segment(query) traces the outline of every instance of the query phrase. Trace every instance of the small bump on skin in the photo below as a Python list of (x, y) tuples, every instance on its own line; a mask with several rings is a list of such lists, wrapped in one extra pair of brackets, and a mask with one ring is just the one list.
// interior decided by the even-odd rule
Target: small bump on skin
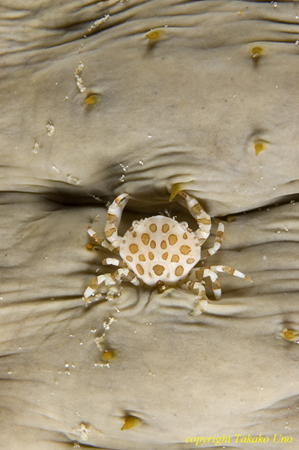
[(138, 258), (140, 261), (146, 261), (145, 256), (142, 254), (140, 254)]
[(165, 252), (162, 256), (163, 260), (166, 260), (168, 257), (168, 252)]
[(164, 270), (165, 270), (163, 266), (159, 265), (155, 265), (153, 268), (154, 273), (158, 276), (161, 276), (163, 274)]
[(138, 245), (136, 244), (132, 244), (129, 246), (129, 250), (132, 251), (130, 252), (134, 254), (138, 252)]
[(179, 262), (180, 258), (179, 255), (175, 254), (172, 256), (171, 262)]
[(150, 241), (150, 237), (147, 233), (143, 233), (141, 237), (142, 242), (146, 245), (148, 245), (149, 241)]
[(147, 33), (146, 34), (147, 39), (151, 40), (155, 40), (161, 38), (163, 36), (164, 32), (164, 30), (158, 29), (154, 29)]
[(148, 255), (150, 260), (153, 260), (154, 258), (154, 254), (151, 252), (149, 252)]
[(186, 262), (189, 264), (193, 264), (195, 261), (195, 259), (193, 258), (188, 258)]
[(128, 255), (127, 257), (126, 255), (126, 259), (130, 262), (134, 261), (133, 260), (133, 258), (132, 257)]
[(137, 233), (135, 231), (132, 233), (132, 235), (135, 239), (137, 235)]
[(191, 248), (190, 247), (186, 245), (182, 245), (180, 248), (180, 252), (185, 255), (187, 255), (191, 252)]
[(121, 431), (132, 428), (140, 424), (141, 423), (141, 419), (137, 418), (139, 417), (128, 415), (125, 419), (124, 425), (122, 426)]
[(185, 239), (185, 241), (188, 237), (187, 233), (184, 233), (183, 235), (183, 239)]
[(163, 240), (160, 245), (162, 249), (166, 249), (167, 248), (167, 244), (165, 240)]
[(140, 275), (143, 275), (144, 274), (144, 270), (140, 264), (137, 264), (136, 267), (137, 270)]
[(184, 272), (184, 268), (182, 266), (178, 266), (175, 271), (175, 275), (177, 276), (181, 276)]
[(172, 234), (168, 237), (168, 240), (170, 244), (171, 245), (177, 244), (176, 243), (178, 239), (176, 235)]
[(165, 233), (167, 233), (168, 232), (170, 228), (168, 224), (163, 224), (162, 228), (162, 232)]
[(149, 227), (149, 228), (152, 232), (156, 232), (157, 230), (157, 228), (156, 224), (151, 224)]
[(152, 249), (156, 248), (156, 242), (152, 240), (150, 244), (150, 246)]
[(85, 104), (89, 105), (93, 105), (97, 103), (98, 101), (99, 103), (100, 95), (98, 94), (90, 94), (84, 101)]

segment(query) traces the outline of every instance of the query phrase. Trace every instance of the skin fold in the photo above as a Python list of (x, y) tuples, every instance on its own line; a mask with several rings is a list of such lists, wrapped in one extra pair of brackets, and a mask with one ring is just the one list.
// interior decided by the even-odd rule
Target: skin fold
[[(0, 279), (1, 371), (0, 394), (1, 442), (6, 450), (55, 450), (75, 448), (169, 450), (220, 447), (206, 437), (232, 436), (225, 448), (258, 449), (268, 447), (298, 449), (298, 358), (297, 354), (298, 312), (298, 94), (299, 10), (297, 2), (139, 0), (65, 1), (0, 1), (1, 35), (0, 85), (1, 89), (0, 238), (1, 260)], [(204, 314), (191, 316), (195, 294), (175, 287), (161, 291), (123, 283), (120, 296), (109, 302), (102, 294), (86, 307), (82, 297), (93, 276), (114, 270), (100, 264), (111, 252), (94, 244), (87, 232), (88, 225), (103, 237), (107, 218), (107, 204), (126, 191), (130, 196), (119, 230), (122, 236), (135, 220), (166, 213), (187, 221), (194, 230), (197, 226), (179, 203), (170, 201), (181, 189), (196, 198), (212, 218), (212, 232), (204, 248), (213, 246), (218, 218), (226, 225), (221, 250), (206, 260), (207, 265), (226, 265), (237, 268), (251, 278), (254, 284), (220, 273), (222, 298), (215, 302), (209, 282), (206, 287), (209, 300)], [(246, 442), (247, 435), (269, 437), (268, 444)], [(204, 437), (197, 445), (193, 438)]]

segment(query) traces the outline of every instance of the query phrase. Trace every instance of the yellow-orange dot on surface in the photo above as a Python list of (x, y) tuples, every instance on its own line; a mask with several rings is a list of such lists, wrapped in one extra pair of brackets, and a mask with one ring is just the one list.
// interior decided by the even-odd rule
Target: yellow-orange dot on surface
[(124, 430), (129, 429), (136, 426), (141, 423), (141, 419), (137, 418), (139, 417), (128, 415), (125, 419), (124, 425), (122, 426), (121, 430)]
[(171, 234), (170, 236), (169, 234), (168, 240), (170, 244), (170, 245), (174, 245), (177, 241), (178, 239), (176, 235), (175, 234)]
[(163, 36), (164, 32), (164, 30), (159, 29), (156, 29), (152, 30), (147, 33), (146, 32), (146, 37), (151, 40), (155, 40), (158, 39)]
[(126, 259), (130, 262), (134, 261), (133, 260), (133, 258), (129, 255), (125, 257), (127, 258)]
[(172, 256), (171, 262), (179, 262), (180, 258), (179, 255), (175, 254)]
[(107, 349), (103, 351), (102, 358), (107, 361), (108, 361), (114, 358), (115, 356), (115, 351), (111, 349)]
[(187, 261), (188, 264), (193, 264), (195, 261), (195, 259), (193, 258), (188, 258)]
[(149, 227), (149, 228), (152, 232), (156, 232), (157, 230), (157, 228), (156, 224), (151, 224)]
[(164, 252), (166, 253), (163, 253), (162, 258), (164, 260), (166, 260), (168, 257), (168, 252)]
[(154, 258), (154, 254), (151, 252), (149, 252), (148, 255), (150, 260), (153, 260)]
[(167, 244), (165, 240), (163, 240), (160, 245), (162, 249), (166, 249), (167, 248)]
[(150, 244), (150, 246), (152, 249), (156, 248), (156, 242), (152, 240)]
[(256, 156), (264, 150), (265, 150), (267, 146), (265, 142), (261, 141), (259, 141), (255, 143), (255, 152)]
[(177, 276), (181, 276), (183, 274), (184, 270), (185, 269), (181, 266), (178, 266), (175, 271), (175, 275)]
[(187, 255), (191, 252), (191, 248), (190, 247), (186, 245), (182, 245), (180, 248), (180, 252), (185, 255)]
[(146, 261), (145, 256), (142, 254), (141, 253), (138, 257), (139, 260), (142, 261)]
[(145, 233), (143, 233), (141, 237), (142, 242), (146, 245), (148, 245), (149, 241), (150, 241), (150, 237), (149, 234)]
[(136, 244), (132, 244), (129, 246), (129, 250), (132, 251), (130, 252), (134, 254), (138, 252), (138, 245)]
[(157, 264), (157, 266), (156, 264), (153, 268), (154, 273), (158, 276), (161, 276), (163, 274), (164, 270), (165, 270), (163, 266)]
[(99, 102), (100, 96), (100, 94), (92, 94), (88, 96), (87, 96), (85, 100), (84, 101), (85, 104), (89, 105), (93, 105)]
[(164, 233), (168, 232), (170, 228), (168, 224), (163, 224), (162, 227), (162, 232)]
[(137, 264), (136, 267), (136, 269), (140, 275), (143, 275), (144, 274), (144, 270), (140, 264)]

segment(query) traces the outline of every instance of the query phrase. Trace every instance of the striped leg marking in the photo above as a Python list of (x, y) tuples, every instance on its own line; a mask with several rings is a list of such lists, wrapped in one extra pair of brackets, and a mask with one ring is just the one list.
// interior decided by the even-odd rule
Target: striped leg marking
[(117, 197), (108, 209), (107, 216), (107, 222), (105, 228), (105, 235), (107, 239), (111, 244), (113, 248), (119, 247), (122, 237), (118, 236), (118, 230), (123, 210), (129, 199), (129, 194), (125, 193)]
[(209, 277), (211, 280), (213, 292), (216, 299), (220, 299), (221, 295), (220, 281), (217, 272), (223, 272), (228, 273), (234, 276), (245, 279), (252, 282), (251, 279), (241, 272), (228, 266), (219, 265), (217, 266), (205, 267), (198, 269), (194, 272), (197, 280), (201, 281), (205, 278)]
[(114, 265), (123, 268), (127, 267), (126, 263), (115, 258), (106, 258), (102, 260), (102, 264), (105, 265)]
[(89, 226), (88, 227), (87, 232), (96, 242), (104, 248), (111, 250), (109, 251), (117, 252), (118, 250), (119, 249), (115, 248), (108, 242), (104, 239)]
[(216, 253), (219, 249), (221, 245), (223, 240), (224, 230), (224, 225), (222, 222), (218, 222), (218, 227), (217, 229), (215, 241), (213, 247), (202, 251), (201, 260), (205, 259), (210, 256)]
[(220, 281), (218, 276), (215, 270), (213, 270), (213, 267), (218, 267), (216, 266), (210, 266), (212, 267), (207, 267), (196, 270), (195, 274), (197, 279), (197, 280), (202, 281), (204, 277), (205, 278), (209, 277), (211, 280), (212, 288), (214, 295), (217, 300), (221, 298), (221, 294), (222, 294), (220, 285)]
[(104, 274), (97, 276), (87, 288), (84, 293), (83, 299), (86, 307), (90, 301), (89, 298), (95, 295), (95, 293), (104, 282), (105, 287), (110, 288), (114, 286), (118, 286), (122, 281), (126, 281), (130, 282), (136, 286), (140, 286), (140, 282), (134, 273), (130, 269), (126, 268), (119, 268), (115, 273), (111, 274)]
[(190, 213), (196, 219), (199, 229), (195, 233), (199, 240), (200, 246), (204, 243), (210, 234), (211, 226), (211, 219), (209, 215), (205, 212), (203, 208), (195, 198), (189, 195), (183, 191), (180, 191), (179, 194), (185, 201), (186, 206)]

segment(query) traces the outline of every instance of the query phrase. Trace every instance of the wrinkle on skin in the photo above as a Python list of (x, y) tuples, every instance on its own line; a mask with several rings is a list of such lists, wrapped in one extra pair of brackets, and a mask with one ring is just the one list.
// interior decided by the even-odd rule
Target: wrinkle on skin
[[(78, 3), (42, 2), (26, 16), (27, 28), (17, 28), (16, 41), (22, 42), (21, 51), (18, 47), (2, 61), (2, 78), (4, 119), (2, 130), (4, 142), (3, 156), (7, 169), (3, 168), (2, 189), (8, 190), (20, 179), (24, 190), (29, 179), (38, 174), (41, 180), (48, 179), (52, 191), (69, 193), (83, 202), (95, 197), (113, 200), (121, 191), (128, 191), (136, 200), (136, 208), (151, 206), (167, 199), (174, 183), (184, 183), (191, 193), (207, 203), (210, 215), (228, 214), (261, 206), (298, 191), (295, 171), (298, 161), (296, 149), (298, 113), (296, 100), (297, 84), (297, 4), (279, 3), (276, 9), (269, 3), (241, 2), (189, 2), (181, 4), (171, 1), (147, 2), (132, 1), (123, 3), (97, 2), (78, 7)], [(162, 22), (165, 32), (152, 49), (148, 46), (147, 31), (160, 27)], [(39, 35), (37, 40), (28, 35), (29, 49), (22, 33), (46, 32), (46, 46)], [(91, 35), (82, 35), (98, 19), (110, 15)], [(80, 74), (85, 91), (80, 93), (76, 81), (76, 70), (83, 64)], [(262, 49), (257, 66), (251, 52), (258, 46)], [(83, 102), (91, 95), (100, 96), (100, 101), (91, 105)], [(267, 148), (256, 155), (257, 142), (267, 142)], [(49, 137), (47, 130), (49, 122), (55, 127), (55, 133)], [(39, 42), (40, 49), (30, 47), (31, 42)], [(41, 181), (34, 191), (44, 191)], [(7, 19), (7, 30), (11, 29), (11, 19)], [(49, 30), (54, 30), (55, 38), (48, 36)], [(14, 19), (22, 25), (25, 18)], [(129, 167), (124, 174), (121, 165)], [(273, 114), (278, 104), (279, 114)]]

